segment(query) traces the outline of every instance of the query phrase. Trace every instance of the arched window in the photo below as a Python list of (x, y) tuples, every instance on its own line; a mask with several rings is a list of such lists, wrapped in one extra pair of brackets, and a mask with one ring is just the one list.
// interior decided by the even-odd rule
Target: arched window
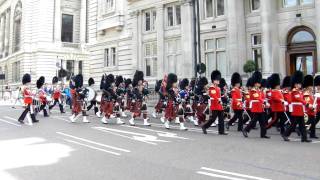
[(13, 51), (16, 52), (20, 50), (21, 44), (21, 30), (22, 12), (22, 4), (20, 0), (15, 7), (14, 16), (14, 20), (13, 43)]
[(307, 31), (301, 30), (303, 31), (296, 32), (293, 36), (291, 40), (291, 43), (296, 43), (311, 42), (315, 41), (315, 40), (312, 34)]

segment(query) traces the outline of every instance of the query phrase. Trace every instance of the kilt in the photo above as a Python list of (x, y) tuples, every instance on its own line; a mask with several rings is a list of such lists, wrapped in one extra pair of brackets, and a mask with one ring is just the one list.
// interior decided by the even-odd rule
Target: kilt
[(161, 113), (163, 109), (162, 110), (163, 106), (163, 101), (161, 100), (159, 100), (155, 107), (155, 109), (157, 113)]
[(109, 118), (113, 113), (113, 101), (101, 101), (101, 105), (100, 108), (103, 113), (105, 113), (105, 116)]
[(198, 119), (199, 123), (201, 123), (205, 122), (206, 118), (206, 115), (204, 111), (206, 110), (207, 106), (207, 104), (202, 103), (198, 105), (196, 109), (196, 115)]
[(165, 118), (170, 121), (174, 120), (176, 117), (176, 106), (175, 106), (173, 101), (171, 100), (169, 100), (166, 108), (165, 109)]
[(132, 106), (131, 111), (132, 112), (134, 117), (140, 117), (141, 115), (142, 101), (134, 101), (136, 102), (132, 102)]
[(128, 97), (127, 101), (126, 110), (130, 110), (131, 112), (132, 107), (132, 103), (133, 105), (132, 100), (133, 99), (129, 99)]
[(80, 114), (78, 113), (82, 112), (82, 107), (83, 101), (81, 100), (73, 99), (72, 108), (72, 112), (75, 114)]

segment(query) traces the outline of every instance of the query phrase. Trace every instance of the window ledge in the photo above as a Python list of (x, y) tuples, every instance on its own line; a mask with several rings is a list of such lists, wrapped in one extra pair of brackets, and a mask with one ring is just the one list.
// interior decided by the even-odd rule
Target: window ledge
[(98, 31), (103, 31), (112, 28), (118, 28), (118, 30), (122, 30), (124, 25), (124, 15), (121, 13), (117, 13), (117, 14), (103, 18), (99, 20), (98, 19), (97, 28)]

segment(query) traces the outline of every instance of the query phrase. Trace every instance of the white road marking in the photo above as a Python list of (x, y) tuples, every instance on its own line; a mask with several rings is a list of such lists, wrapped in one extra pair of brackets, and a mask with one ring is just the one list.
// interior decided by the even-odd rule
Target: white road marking
[(122, 155), (121, 154), (116, 152), (110, 151), (103, 149), (99, 148), (89, 145), (81, 143), (76, 141), (66, 139), (62, 139), (65, 141), (79, 145), (90, 148), (91, 149), (92, 149), (100, 151), (111, 154), (118, 156)]
[(22, 125), (11, 122), (1, 119), (0, 120), (2, 122), (7, 123), (11, 125), (17, 126), (18, 127), (22, 127), (20, 126)]
[(136, 127), (137, 126), (122, 125), (124, 127), (132, 128), (146, 131), (153, 132), (157, 133), (158, 136), (163, 137), (170, 138), (181, 139), (186, 140), (190, 138), (180, 137), (175, 133), (172, 133), (168, 132), (155, 130), (151, 129)]
[(60, 132), (56, 132), (57, 134), (71, 138), (85, 142), (96, 145), (107, 148), (123, 152), (127, 152), (128, 153), (132, 151), (126, 149), (120, 148), (113, 146), (108, 145), (93, 141), (79, 137), (78, 137), (68, 134)]
[(4, 118), (17, 122), (19, 121), (15, 118), (7, 116), (4, 116)]
[(197, 171), (197, 174), (205, 175), (208, 176), (218, 178), (232, 180), (247, 180), (245, 179), (233, 177), (222, 175), (210, 173), (201, 171)]
[[(169, 142), (171, 141), (159, 140), (158, 137), (146, 134), (138, 133), (130, 131), (126, 131), (122, 130), (108, 128), (102, 127), (92, 127), (92, 128), (100, 131), (105, 132), (122, 137), (130, 139), (137, 141), (142, 142), (153, 145), (157, 145), (156, 141), (157, 142)], [(127, 136), (130, 135), (132, 136)]]
[(215, 169), (205, 167), (201, 167), (201, 170), (204, 170), (212, 172), (217, 173), (228, 175), (236, 176), (239, 177), (252, 179), (259, 180), (272, 180), (270, 179), (262, 178), (260, 177), (252, 176), (244, 174), (237, 173), (226, 171)]
[(66, 122), (70, 122), (68, 123), (72, 122), (68, 120), (63, 118), (52, 116), (54, 117), (50, 116), (51, 118), (64, 121)]

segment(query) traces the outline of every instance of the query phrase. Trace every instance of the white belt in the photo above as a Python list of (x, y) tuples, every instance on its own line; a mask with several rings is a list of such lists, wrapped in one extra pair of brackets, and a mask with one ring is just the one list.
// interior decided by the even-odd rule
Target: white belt
[(299, 102), (294, 102), (290, 104), (289, 107), (289, 112), (293, 112), (293, 106), (302, 106), (303, 108), (303, 112), (305, 112), (305, 105), (304, 107), (303, 103)]
[(261, 102), (258, 100), (251, 100), (250, 103), (249, 107), (251, 110), (253, 103)]

